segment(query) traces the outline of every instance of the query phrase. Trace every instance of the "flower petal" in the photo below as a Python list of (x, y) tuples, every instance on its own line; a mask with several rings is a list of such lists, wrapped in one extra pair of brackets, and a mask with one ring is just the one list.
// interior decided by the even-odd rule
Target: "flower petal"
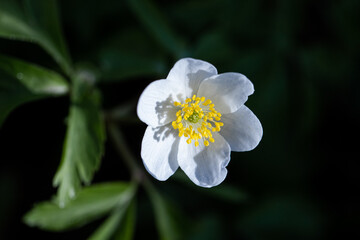
[(249, 151), (255, 148), (259, 143), (262, 137), (263, 133), (262, 125), (258, 119), (252, 111), (243, 104), (236, 112), (222, 115), (221, 119), (224, 125), (221, 129), (220, 133), (226, 140), (229, 144), (232, 151)]
[(175, 101), (181, 101), (184, 97), (183, 93), (176, 82), (169, 81), (165, 80), (159, 80), (155, 81), (148, 85), (141, 95), (137, 107), (137, 112), (139, 119), (148, 125), (154, 127), (161, 126), (166, 124), (176, 119), (176, 111), (180, 110), (172, 104)]
[(215, 105), (216, 110), (223, 114), (234, 112), (240, 108), (240, 106), (244, 104), (248, 98), (254, 91), (253, 85), (249, 79), (245, 76), (239, 73), (223, 73), (209, 78), (203, 81), (200, 85), (198, 93), (199, 96), (203, 96), (212, 100)]
[(197, 93), (200, 83), (205, 79), (209, 77), (217, 74), (217, 69), (211, 64), (207, 62), (200, 60), (189, 58), (185, 58), (176, 62), (175, 64), (168, 74), (167, 79), (176, 82), (183, 87), (186, 97), (191, 97)]
[(175, 131), (170, 124), (164, 126), (156, 128), (149, 126), (147, 128), (144, 135), (141, 148), (141, 156), (143, 160), (145, 167), (150, 174), (157, 179), (162, 181), (166, 180), (177, 170), (178, 166), (177, 158), (179, 141), (180, 140)]
[(230, 160), (230, 146), (220, 134), (214, 132), (213, 135), (215, 142), (210, 144), (208, 147), (204, 147), (203, 138), (199, 140), (199, 146), (195, 148), (194, 143), (188, 144), (187, 145), (186, 140), (183, 136), (180, 140), (178, 155), (178, 161), (181, 168), (194, 183), (200, 186), (205, 187), (212, 187), (217, 185), (221, 183), (225, 178), (227, 174), (227, 170), (226, 167)]

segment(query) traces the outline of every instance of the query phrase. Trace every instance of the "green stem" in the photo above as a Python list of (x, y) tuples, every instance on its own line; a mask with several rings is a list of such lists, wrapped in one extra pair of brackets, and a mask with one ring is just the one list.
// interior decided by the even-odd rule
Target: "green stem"
[(110, 120), (108, 123), (109, 134), (112, 141), (118, 154), (120, 155), (131, 172), (132, 177), (135, 181), (140, 183), (143, 181), (144, 177), (145, 176), (143, 171), (139, 166), (137, 163), (137, 160), (131, 152), (128, 147), (123, 134), (119, 127), (118, 128), (117, 124)]
[(136, 107), (136, 101), (134, 100), (119, 106), (105, 113), (108, 120), (119, 123), (125, 124), (133, 124), (140, 123), (140, 121), (136, 115), (135, 117), (132, 113), (133, 111)]

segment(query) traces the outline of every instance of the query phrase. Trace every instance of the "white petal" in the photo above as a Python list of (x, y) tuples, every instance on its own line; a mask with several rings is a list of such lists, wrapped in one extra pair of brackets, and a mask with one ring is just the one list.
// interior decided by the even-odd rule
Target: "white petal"
[(210, 99), (215, 105), (216, 110), (223, 114), (234, 112), (238, 109), (245, 103), (248, 98), (254, 91), (253, 85), (249, 79), (245, 76), (239, 73), (223, 73), (209, 78), (203, 81), (200, 85), (198, 93), (198, 96), (203, 96)]
[(207, 62), (200, 60), (189, 58), (185, 58), (176, 62), (172, 69), (170, 71), (167, 77), (168, 80), (174, 81), (184, 88), (185, 93), (187, 97), (191, 97), (197, 93), (200, 83), (205, 79), (209, 77), (217, 74), (217, 69), (211, 64)]
[(225, 124), (221, 129), (220, 133), (226, 140), (230, 145), (232, 151), (249, 151), (255, 148), (259, 143), (262, 137), (263, 133), (262, 125), (258, 119), (252, 111), (243, 104), (235, 113), (225, 114), (221, 117), (221, 121)]
[(199, 140), (199, 146), (195, 147), (193, 142), (187, 145), (185, 137), (181, 137), (178, 154), (178, 161), (181, 168), (194, 183), (200, 186), (205, 187), (212, 187), (217, 185), (221, 183), (225, 178), (227, 174), (227, 170), (226, 167), (230, 160), (230, 146), (219, 133), (214, 132), (213, 135), (215, 142), (210, 144), (208, 147), (204, 147), (203, 138)]
[(166, 180), (177, 170), (178, 166), (177, 158), (179, 141), (180, 139), (175, 131), (170, 124), (164, 126), (156, 128), (149, 126), (147, 128), (144, 135), (141, 148), (141, 156), (143, 160), (145, 167), (150, 174), (157, 179), (162, 181)]
[(184, 97), (182, 92), (177, 83), (165, 80), (159, 80), (151, 83), (143, 92), (140, 97), (137, 108), (137, 112), (139, 119), (148, 125), (154, 127), (161, 126), (166, 124), (176, 119), (176, 113), (179, 109), (173, 105), (173, 101), (181, 101)]

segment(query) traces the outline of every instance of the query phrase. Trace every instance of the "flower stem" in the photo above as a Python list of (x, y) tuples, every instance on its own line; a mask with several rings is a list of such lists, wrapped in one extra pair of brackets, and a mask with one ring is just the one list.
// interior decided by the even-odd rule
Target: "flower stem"
[(122, 158), (129, 169), (131, 173), (132, 178), (137, 182), (141, 183), (143, 181), (144, 177), (145, 176), (143, 171), (139, 166), (136, 161), (136, 159), (129, 149), (124, 138), (124, 136), (117, 124), (112, 121), (108, 121), (108, 125), (109, 133), (111, 139), (114, 145), (117, 152)]

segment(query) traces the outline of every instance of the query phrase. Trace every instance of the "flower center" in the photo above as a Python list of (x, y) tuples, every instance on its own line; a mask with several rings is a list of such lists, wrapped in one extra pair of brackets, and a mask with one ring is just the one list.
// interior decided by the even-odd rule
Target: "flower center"
[(220, 127), (223, 126), (223, 122), (219, 122), (221, 119), (221, 114), (215, 110), (214, 105), (210, 99), (205, 100), (205, 97), (198, 97), (194, 94), (192, 98), (187, 98), (184, 103), (174, 102), (175, 107), (180, 107), (180, 109), (176, 114), (177, 119), (174, 121), (172, 123), (173, 128), (179, 130), (179, 137), (183, 137), (188, 138), (186, 141), (189, 145), (193, 140), (196, 147), (199, 145), (198, 139), (205, 138), (204, 143), (205, 146), (209, 146), (209, 141), (213, 143), (215, 141), (212, 135), (212, 132), (220, 132)]
[(189, 116), (187, 120), (192, 123), (197, 123), (199, 121), (200, 117), (199, 118), (199, 113), (195, 112), (193, 112), (193, 114)]

